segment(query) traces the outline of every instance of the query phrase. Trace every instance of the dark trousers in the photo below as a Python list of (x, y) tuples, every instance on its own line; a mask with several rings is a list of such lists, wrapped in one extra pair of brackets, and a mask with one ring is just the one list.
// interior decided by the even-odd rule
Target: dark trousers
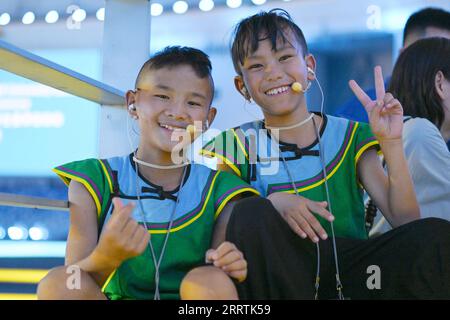
[[(428, 218), (415, 221), (394, 229), (376, 238), (365, 240), (336, 238), (340, 275), (344, 297), (351, 299), (450, 299), (450, 222), (436, 218)], [(248, 275), (246, 280), (237, 287), (241, 299), (314, 299), (317, 261), (316, 245), (309, 239), (302, 239), (294, 233), (268, 200), (257, 197), (242, 199), (236, 204), (228, 224), (227, 233), (227, 240), (234, 243), (243, 253), (248, 263)], [(327, 240), (319, 242), (320, 252), (320, 280), (319, 299), (337, 299), (334, 256), (331, 235)]]

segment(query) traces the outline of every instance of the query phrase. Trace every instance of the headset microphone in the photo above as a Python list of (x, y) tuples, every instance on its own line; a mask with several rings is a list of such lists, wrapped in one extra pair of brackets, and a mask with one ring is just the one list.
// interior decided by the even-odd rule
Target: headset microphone
[[(301, 83), (296, 81), (297, 82), (295, 82), (291, 84), (291, 88), (294, 92), (298, 93), (302, 92), (304, 93), (310, 88), (311, 84), (311, 83), (309, 80), (307, 86), (304, 90)], [(309, 67), (307, 67), (308, 72), (315, 76), (315, 72)]]
[(299, 93), (303, 91), (303, 87), (302, 87), (301, 83), (297, 82), (293, 82), (295, 83), (292, 83), (291, 88), (294, 92)]

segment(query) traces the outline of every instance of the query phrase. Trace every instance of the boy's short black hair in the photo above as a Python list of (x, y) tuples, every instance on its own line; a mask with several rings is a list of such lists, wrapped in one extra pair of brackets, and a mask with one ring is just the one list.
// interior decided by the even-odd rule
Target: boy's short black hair
[(294, 22), (288, 12), (282, 9), (276, 8), (267, 12), (263, 11), (240, 21), (235, 28), (232, 39), (231, 53), (234, 67), (237, 73), (241, 75), (241, 72), (239, 64), (243, 64), (246, 57), (257, 50), (259, 46), (259, 42), (266, 39), (270, 39), (272, 46), (272, 50), (277, 50), (277, 40), (281, 39), (284, 43), (289, 42), (285, 34), (286, 29), (292, 31), (301, 47), (304, 55), (308, 54), (308, 49), (306, 41), (302, 31)]
[(212, 92), (214, 92), (214, 83), (211, 74), (212, 68), (209, 56), (202, 51), (191, 47), (181, 46), (168, 46), (155, 54), (148, 60), (144, 64), (140, 70), (136, 80), (135, 87), (137, 88), (145, 73), (151, 70), (156, 70), (167, 67), (169, 68), (184, 65), (191, 66), (198, 77), (203, 78), (209, 77), (212, 85)]
[(403, 35), (403, 43), (405, 43), (406, 37), (412, 33), (418, 33), (423, 35), (425, 32), (427, 27), (434, 27), (450, 31), (450, 12), (446, 11), (442, 9), (429, 7), (430, 8), (425, 8), (416, 12), (409, 17), (405, 25)]

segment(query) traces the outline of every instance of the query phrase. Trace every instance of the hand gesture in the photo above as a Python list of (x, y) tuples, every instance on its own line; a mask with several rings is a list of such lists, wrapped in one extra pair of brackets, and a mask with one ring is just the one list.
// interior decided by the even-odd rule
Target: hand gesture
[(321, 237), (323, 240), (327, 239), (328, 235), (314, 215), (315, 213), (329, 221), (333, 221), (335, 219), (327, 209), (326, 211), (327, 203), (326, 201), (320, 202), (310, 200), (301, 196), (281, 192), (269, 195), (268, 198), (283, 218), (289, 225), (294, 232), (304, 239), (308, 237), (314, 242), (317, 243)]
[(205, 257), (205, 261), (208, 263), (213, 263), (213, 265), (221, 269), (231, 277), (241, 282), (245, 280), (247, 276), (247, 263), (241, 251), (239, 251), (233, 243), (228, 242), (224, 241), (217, 249), (210, 249), (206, 252)]
[(110, 219), (101, 233), (99, 241), (95, 250), (97, 254), (105, 258), (117, 267), (124, 261), (139, 255), (144, 251), (147, 246), (150, 239), (150, 235), (147, 230), (131, 217), (134, 206), (134, 203), (129, 203), (125, 207), (119, 198), (113, 198), (114, 210)]
[(373, 133), (379, 141), (401, 139), (403, 127), (403, 110), (399, 101), (393, 97), (391, 93), (386, 93), (384, 83), (381, 67), (377, 65), (374, 70), (376, 97), (375, 101), (370, 98), (353, 79), (349, 81), (349, 85), (353, 92), (364, 107), (368, 115), (370, 125)]

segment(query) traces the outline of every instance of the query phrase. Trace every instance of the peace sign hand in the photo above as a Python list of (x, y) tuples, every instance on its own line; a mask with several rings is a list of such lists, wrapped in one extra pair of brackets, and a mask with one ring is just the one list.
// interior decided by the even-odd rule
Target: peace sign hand
[(403, 109), (399, 101), (393, 97), (391, 93), (386, 93), (383, 78), (381, 66), (376, 66), (374, 70), (376, 97), (375, 101), (370, 98), (353, 79), (349, 81), (349, 85), (353, 92), (364, 107), (368, 115), (370, 125), (373, 133), (378, 141), (401, 139), (403, 126)]

